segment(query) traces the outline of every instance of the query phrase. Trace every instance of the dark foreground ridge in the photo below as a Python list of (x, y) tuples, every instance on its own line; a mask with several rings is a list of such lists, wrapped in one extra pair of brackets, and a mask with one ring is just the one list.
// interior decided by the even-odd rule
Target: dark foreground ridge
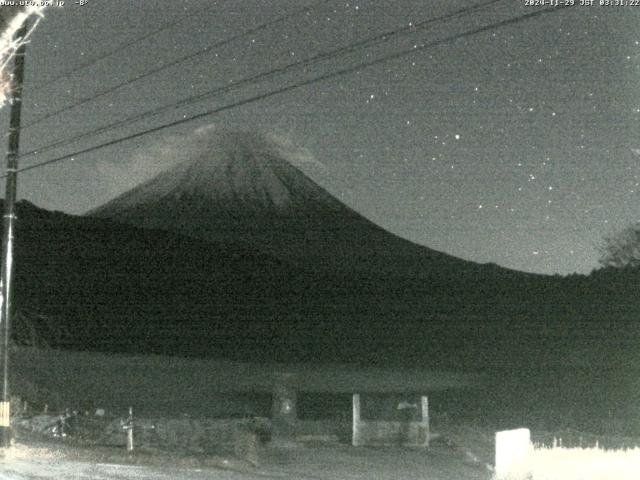
[(505, 361), (545, 363), (548, 356), (586, 365), (616, 357), (636, 340), (638, 274), (634, 271), (601, 271), (586, 277), (559, 278), (521, 274), (487, 265), (471, 264), (458, 275), (390, 276), (371, 271), (328, 272), (320, 268), (312, 270), (245, 246), (193, 239), (161, 230), (142, 229), (106, 220), (45, 211), (25, 202), (20, 202), (16, 247), (16, 318), (14, 336), (18, 342), (74, 349), (229, 358), (241, 360), (308, 361), (341, 361), (371, 364), (446, 365), (479, 368), (483, 365), (503, 365)]

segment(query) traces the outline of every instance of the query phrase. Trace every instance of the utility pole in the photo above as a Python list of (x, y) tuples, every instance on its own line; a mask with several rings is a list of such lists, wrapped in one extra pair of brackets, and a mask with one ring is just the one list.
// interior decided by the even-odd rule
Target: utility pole
[[(2, 395), (0, 403), (0, 447), (6, 448), (10, 446), (12, 433), (10, 423), (9, 360), (10, 329), (12, 309), (13, 251), (14, 247), (15, 205), (17, 190), (17, 177), (22, 97), (26, 44), (21, 42), (15, 54), (14, 61), (14, 67), (10, 80), (9, 102), (10, 106), (10, 120), (8, 138), (5, 197), (4, 202), (2, 254), (0, 305), (0, 361), (2, 365)], [(16, 34), (16, 40), (23, 39), (27, 32), (26, 20)]]

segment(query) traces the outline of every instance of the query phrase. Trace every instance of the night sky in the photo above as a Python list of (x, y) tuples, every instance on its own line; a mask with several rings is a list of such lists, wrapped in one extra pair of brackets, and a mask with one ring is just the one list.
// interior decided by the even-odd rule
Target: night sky
[[(548, 273), (590, 272), (596, 265), (602, 238), (638, 219), (640, 178), (640, 6), (576, 6), (432, 47), (422, 47), (452, 35), (543, 9), (518, 0), (502, 0), (476, 12), (389, 39), (385, 42), (268, 78), (263, 81), (38, 155), (20, 159), (25, 166), (355, 65), (412, 48), (413, 53), (171, 128), (20, 175), (19, 195), (44, 208), (81, 214), (157, 173), (180, 157), (181, 145), (195, 129), (209, 124), (274, 132), (306, 150), (301, 167), (338, 198), (388, 230), (416, 242), (475, 262), (491, 262), (518, 270)], [(49, 8), (28, 46), (21, 151), (27, 151), (208, 90), (392, 30), (401, 29), (483, 1), (424, 0), (365, 1), (253, 0), (156, 0), (150, 1), (90, 0), (82, 7), (69, 0), (64, 8)], [(222, 46), (29, 127), (37, 119), (160, 66), (306, 6), (311, 10)], [(180, 18), (180, 23), (69, 76), (60, 75)], [(3, 124), (7, 124), (7, 107), (1, 112)]]

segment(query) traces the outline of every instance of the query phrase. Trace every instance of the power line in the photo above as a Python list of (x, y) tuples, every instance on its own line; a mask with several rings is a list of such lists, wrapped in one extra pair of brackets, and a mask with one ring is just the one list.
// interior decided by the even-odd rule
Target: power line
[(51, 79), (39, 82), (34, 85), (35, 88), (56, 82), (60, 80), (71, 76), (78, 72), (96, 64), (105, 59), (118, 53), (162, 32), (170, 29), (191, 17), (197, 15), (197, 13), (192, 13), (183, 16), (176, 21), (164, 25), (155, 30), (135, 39), (123, 43), (108, 51), (93, 58), (78, 66), (68, 70)]
[[(66, 112), (96, 99), (112, 93), (118, 90), (162, 71), (180, 64), (209, 52), (213, 49), (221, 47), (245, 36), (253, 34), (306, 12), (314, 7), (304, 7), (284, 16), (279, 17), (274, 20), (264, 23), (240, 33), (205, 47), (193, 53), (178, 58), (161, 66), (138, 75), (94, 95), (82, 99), (75, 103), (44, 115), (35, 120), (22, 128), (27, 129), (50, 118)], [(325, 3), (331, 0), (320, 0), (320, 3)]]
[(353, 52), (360, 48), (371, 46), (402, 34), (413, 33), (438, 21), (446, 21), (487, 7), (492, 4), (504, 1), (505, 0), (490, 0), (485, 2), (466, 7), (438, 17), (428, 19), (399, 29), (391, 30), (361, 40), (352, 44), (325, 52), (321, 52), (306, 59), (300, 60), (238, 81), (230, 85), (227, 85), (171, 103), (113, 123), (43, 146), (21, 154), (22, 157), (38, 154), (56, 147), (64, 146), (86, 137), (91, 136), (119, 127), (124, 126), (145, 118), (156, 115), (177, 107), (194, 103), (209, 97), (215, 97), (221, 94), (226, 93), (278, 74), (285, 73), (292, 69), (310, 65), (347, 53)]
[(365, 62), (301, 82), (290, 85), (201, 113), (133, 134), (122, 137), (91, 147), (29, 166), (21, 168), (20, 172), (27, 171), (71, 158), (83, 154), (162, 130), (186, 123), (234, 108), (265, 99), (266, 98), (329, 79), (341, 76), (388, 61), (400, 58), (431, 47), (437, 46), (469, 36), (517, 23), (548, 13), (570, 7), (566, 5), (540, 10), (516, 17), (481, 27), (409, 49), (384, 56), (380, 58)]
[[(17, 172), (23, 172), (43, 167), (110, 146), (196, 120), (218, 113), (258, 101), (322, 81), (346, 75), (354, 72), (409, 55), (414, 54), (427, 48), (438, 46), (466, 37), (511, 25), (569, 7), (568, 5), (539, 10), (471, 30), (428, 43), (416, 47), (391, 54), (366, 62), (323, 75), (261, 94), (185, 118), (116, 139), (48, 160), (21, 168)], [(0, 177), (5, 178), (6, 174)]]

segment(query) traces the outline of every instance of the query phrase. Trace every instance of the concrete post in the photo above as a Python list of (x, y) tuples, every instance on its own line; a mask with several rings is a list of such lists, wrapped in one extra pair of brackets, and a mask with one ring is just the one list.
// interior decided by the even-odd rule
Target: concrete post
[(354, 393), (352, 403), (353, 401), (352, 439), (352, 446), (361, 446), (361, 412), (360, 395)]
[(421, 423), (420, 427), (418, 440), (418, 444), (419, 444), (429, 448), (430, 428), (429, 412), (428, 403), (428, 396), (421, 396)]

